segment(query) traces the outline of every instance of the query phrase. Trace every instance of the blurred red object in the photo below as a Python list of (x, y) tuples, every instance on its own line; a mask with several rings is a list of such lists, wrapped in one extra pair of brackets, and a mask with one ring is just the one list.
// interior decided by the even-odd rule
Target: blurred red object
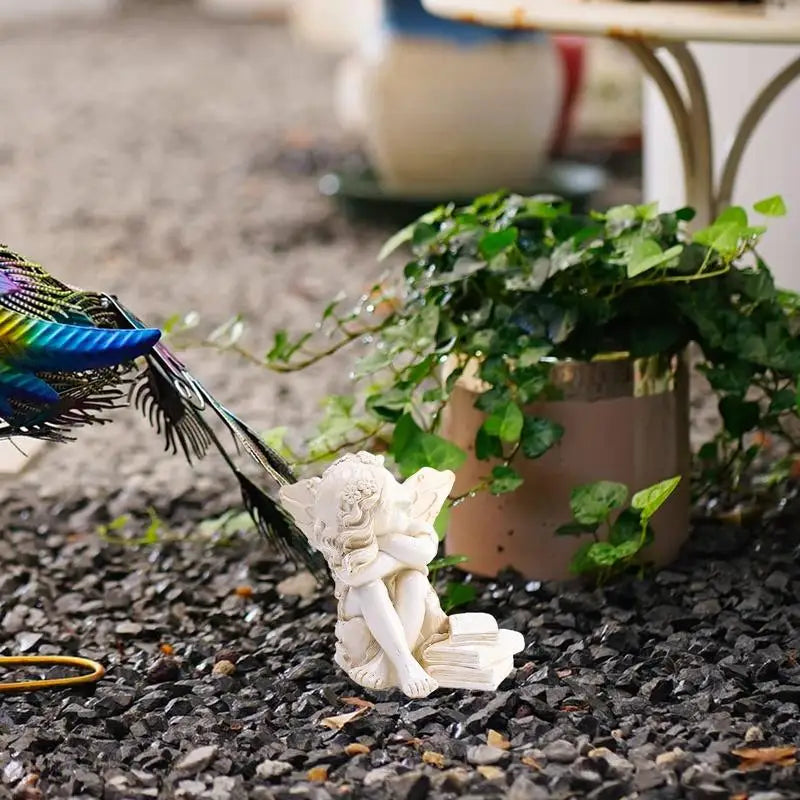
[(551, 156), (561, 155), (565, 148), (570, 134), (570, 129), (575, 104), (579, 94), (584, 74), (586, 45), (583, 37), (564, 35), (557, 35), (554, 40), (564, 62), (565, 76), (564, 96), (560, 116), (556, 129), (551, 150)]

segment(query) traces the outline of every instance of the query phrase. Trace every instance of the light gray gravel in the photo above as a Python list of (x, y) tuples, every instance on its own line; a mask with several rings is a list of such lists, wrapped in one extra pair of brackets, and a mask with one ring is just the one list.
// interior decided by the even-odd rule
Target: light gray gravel
[[(4, 122), (0, 129), (0, 239), (72, 284), (115, 292), (147, 321), (158, 324), (175, 311), (198, 310), (211, 328), (239, 311), (245, 313), (253, 328), (248, 341), (260, 352), (276, 327), (307, 327), (338, 288), (357, 291), (378, 272), (375, 259), (384, 232), (352, 228), (317, 191), (315, 177), (289, 172), (277, 159), (292, 143), (312, 137), (336, 144), (338, 134), (331, 115), (332, 61), (296, 46), (282, 26), (215, 23), (194, 13), (189, 6), (159, 9), (142, 10), (104, 21), (22, 27), (5, 33), (0, 50), (0, 90)], [(124, 485), (126, 496), (121, 505), (136, 505), (139, 493), (174, 496), (197, 482), (226, 480), (224, 470), (213, 457), (195, 473), (178, 458), (162, 455), (160, 443), (135, 412), (122, 410), (112, 426), (80, 432), (78, 443), (51, 448), (23, 476), (3, 480), (0, 497), (22, 484), (40, 485), (45, 495), (104, 496)], [(314, 403), (342, 372), (336, 365), (284, 379), (212, 353), (191, 353), (185, 358), (218, 397), (257, 426), (297, 425), (316, 414)]]

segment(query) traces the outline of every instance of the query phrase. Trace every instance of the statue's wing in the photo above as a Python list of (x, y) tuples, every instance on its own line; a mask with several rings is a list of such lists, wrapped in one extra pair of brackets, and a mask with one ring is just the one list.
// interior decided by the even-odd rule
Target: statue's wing
[(320, 478), (310, 478), (295, 483), (282, 486), (279, 491), (279, 496), (282, 506), (291, 516), (297, 526), (310, 542), (312, 546), (316, 547), (314, 533), (314, 522), (313, 511), (317, 486)]
[(405, 481), (404, 486), (411, 494), (411, 505), (410, 516), (429, 524), (433, 524), (440, 512), (453, 486), (455, 479), (454, 473), (448, 470), (442, 471), (426, 467), (421, 469)]

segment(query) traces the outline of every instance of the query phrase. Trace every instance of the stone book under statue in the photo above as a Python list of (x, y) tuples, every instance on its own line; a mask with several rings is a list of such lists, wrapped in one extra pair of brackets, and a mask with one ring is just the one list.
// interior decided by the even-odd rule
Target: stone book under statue
[(428, 578), (428, 565), (436, 555), (439, 541), (433, 525), (454, 483), (454, 473), (425, 467), (400, 484), (384, 465), (383, 457), (361, 452), (342, 456), (319, 476), (282, 487), (279, 498), (313, 547), (324, 555), (333, 576), (338, 608), (335, 661), (355, 682), (373, 691), (399, 687), (408, 697), (424, 697), (439, 687), (493, 691), (513, 669), (513, 656), (525, 647), (521, 633), (499, 628), (493, 616), (481, 612), (446, 615)]

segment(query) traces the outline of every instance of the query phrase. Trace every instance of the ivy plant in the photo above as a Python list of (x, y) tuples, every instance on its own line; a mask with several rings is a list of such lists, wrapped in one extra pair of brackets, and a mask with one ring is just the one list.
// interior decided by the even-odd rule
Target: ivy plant
[[(564, 536), (591, 536), (590, 540), (581, 545), (572, 558), (571, 569), (575, 574), (594, 573), (602, 580), (629, 567), (641, 551), (652, 542), (654, 535), (651, 519), (678, 486), (682, 476), (674, 476), (635, 493), (628, 507), (623, 508), (629, 495), (629, 489), (625, 484), (604, 480), (578, 486), (572, 490), (570, 504), (573, 520), (556, 529), (556, 534)], [(607, 538), (601, 539), (598, 534), (602, 526), (606, 528)]]
[[(695, 488), (702, 493), (710, 486), (735, 488), (760, 449), (752, 433), (770, 434), (796, 449), (800, 342), (796, 335), (800, 296), (778, 289), (757, 249), (767, 217), (785, 214), (784, 202), (777, 196), (756, 203), (751, 213), (739, 206), (725, 209), (709, 226), (690, 232), (686, 224), (695, 216), (690, 207), (662, 213), (655, 204), (617, 206), (602, 212), (574, 213), (567, 202), (555, 196), (525, 196), (501, 192), (480, 197), (468, 206), (441, 205), (394, 235), (381, 250), (381, 260), (402, 249), (408, 254), (403, 269), (392, 270), (353, 306), (340, 297), (327, 304), (313, 329), (297, 333), (280, 330), (266, 355), (254, 354), (241, 344), (242, 321), (231, 320), (203, 344), (231, 351), (278, 372), (305, 370), (347, 348), (355, 350), (352, 366), (353, 393), (325, 398), (321, 422), (301, 448), (288, 446), (283, 431), (273, 431), (272, 442), (297, 464), (321, 464), (345, 450), (364, 447), (385, 452), (404, 478), (422, 466), (458, 470), (467, 454), (441, 435), (442, 415), (458, 379), (473, 365), (485, 388), (475, 401), (485, 418), (473, 442), (477, 458), (488, 461), (485, 479), (452, 503), (480, 490), (499, 494), (516, 491), (524, 481), (515, 466), (519, 458), (538, 459), (558, 444), (565, 432), (557, 422), (529, 410), (534, 402), (559, 398), (550, 376), (552, 362), (562, 359), (592, 360), (611, 353), (668, 359), (682, 354), (694, 342), (700, 355), (697, 365), (717, 395), (722, 425), (717, 435), (700, 449), (695, 467)], [(648, 516), (635, 505), (611, 523), (611, 544), (624, 559), (635, 544), (623, 532)], [(584, 489), (573, 505), (574, 525), (590, 528), (601, 523), (589, 510), (601, 489)], [(591, 541), (582, 554), (611, 552)], [(623, 490), (602, 484), (615, 501)], [(636, 542), (646, 545), (648, 528)]]

